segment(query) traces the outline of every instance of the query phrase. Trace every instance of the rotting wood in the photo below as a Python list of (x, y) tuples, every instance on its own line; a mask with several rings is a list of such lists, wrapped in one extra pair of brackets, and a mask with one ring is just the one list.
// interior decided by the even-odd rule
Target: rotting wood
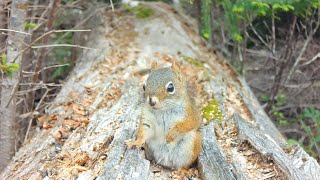
[(203, 179), (227, 179), (231, 180), (236, 179), (234, 175), (231, 170), (231, 168), (227, 162), (226, 163), (226, 158), (222, 150), (219, 146), (216, 140), (214, 130), (213, 124), (211, 123), (203, 128), (202, 130), (203, 134), (203, 139), (202, 141), (203, 145), (203, 149), (199, 157), (198, 161), (198, 165), (200, 173), (201, 174)]
[(239, 77), (238, 78), (242, 85), (243, 91), (239, 89), (238, 91), (241, 96), (242, 97), (244, 102), (250, 111), (252, 115), (257, 122), (260, 126), (261, 131), (262, 130), (271, 136), (277, 143), (277, 144), (281, 145), (286, 143), (285, 140), (281, 134), (277, 129), (271, 120), (265, 120), (270, 118), (267, 115), (264, 110), (260, 105), (257, 99), (243, 78)]
[(236, 113), (234, 116), (234, 121), (236, 122), (238, 130), (238, 136), (240, 141), (248, 141), (259, 153), (272, 159), (279, 167), (285, 174), (289, 179), (297, 179), (295, 180), (304, 179), (314, 179), (310, 175), (294, 166), (292, 166), (293, 162), (291, 161), (289, 157), (275, 141), (272, 137), (251, 124), (245, 120)]
[(148, 179), (149, 173), (150, 162), (143, 157), (141, 153), (134, 149), (126, 150), (127, 148), (124, 141), (133, 137), (133, 127), (135, 127), (133, 123), (125, 123), (119, 131), (115, 133), (115, 136), (111, 146), (115, 147), (110, 151), (104, 167), (104, 172), (101, 176), (97, 177), (98, 180), (109, 179), (124, 179), (141, 180)]
[(289, 153), (289, 157), (295, 167), (305, 172), (308, 176), (309, 177), (314, 180), (320, 180), (320, 167), (316, 160), (308, 155), (300, 146), (295, 146), (291, 148), (293, 149), (287, 149), (291, 151), (287, 152)]

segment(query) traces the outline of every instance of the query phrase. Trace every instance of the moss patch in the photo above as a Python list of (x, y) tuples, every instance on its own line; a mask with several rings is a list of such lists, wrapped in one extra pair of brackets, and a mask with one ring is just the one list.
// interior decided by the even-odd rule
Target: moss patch
[(219, 103), (218, 101), (214, 99), (214, 100), (209, 101), (208, 105), (204, 107), (203, 106), (202, 113), (202, 117), (205, 118), (208, 123), (210, 123), (211, 120), (218, 120), (218, 123), (221, 124), (222, 122), (222, 112), (219, 107)]
[(149, 17), (153, 15), (154, 14), (154, 10), (144, 5), (140, 5), (133, 7), (130, 6), (125, 4), (124, 6), (123, 4), (124, 9), (135, 14), (135, 16), (139, 19), (144, 19)]
[(194, 58), (187, 56), (180, 56), (184, 59), (183, 60), (191, 64), (196, 66), (197, 67), (204, 67), (203, 63), (202, 63), (198, 60)]

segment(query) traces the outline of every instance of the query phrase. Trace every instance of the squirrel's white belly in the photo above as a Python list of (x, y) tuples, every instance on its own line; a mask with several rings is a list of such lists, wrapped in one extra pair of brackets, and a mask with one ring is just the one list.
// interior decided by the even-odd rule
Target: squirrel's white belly
[(165, 166), (170, 167), (174, 167), (178, 169), (188, 166), (191, 158), (194, 144), (194, 140), (193, 140), (196, 136), (195, 130), (180, 135), (170, 143), (166, 143), (166, 137), (169, 130), (172, 126), (184, 117), (185, 117), (185, 113), (182, 108), (172, 109), (166, 112), (162, 112), (160, 113), (154, 112), (153, 121), (154, 124), (153, 128), (154, 136), (146, 141), (147, 148), (146, 149), (146, 153), (148, 158), (153, 160), (156, 163)]
[(165, 138), (166, 137), (160, 139), (156, 138), (148, 140), (147, 143), (148, 148), (146, 150), (152, 160), (157, 164), (158, 164), (169, 167), (174, 167), (178, 169), (188, 166), (192, 155), (193, 147), (193, 140), (196, 136), (196, 132), (193, 130), (177, 138), (172, 142), (170, 143), (166, 143)]

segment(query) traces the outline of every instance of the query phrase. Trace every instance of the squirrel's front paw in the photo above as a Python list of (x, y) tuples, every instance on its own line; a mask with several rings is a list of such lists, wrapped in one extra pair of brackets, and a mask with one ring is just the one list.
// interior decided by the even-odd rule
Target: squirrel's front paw
[(174, 131), (170, 131), (167, 135), (166, 137), (166, 141), (167, 143), (171, 143), (176, 137), (176, 133)]
[(125, 144), (129, 147), (128, 148), (136, 147), (140, 147), (139, 148), (143, 146), (143, 142), (136, 140), (134, 141), (125, 142), (127, 143)]

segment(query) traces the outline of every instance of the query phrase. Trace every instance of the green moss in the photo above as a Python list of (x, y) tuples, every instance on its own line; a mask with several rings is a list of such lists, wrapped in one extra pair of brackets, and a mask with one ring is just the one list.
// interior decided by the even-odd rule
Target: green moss
[(203, 63), (202, 63), (198, 60), (194, 58), (187, 56), (182, 56), (183, 60), (185, 60), (185, 61), (198, 67), (204, 67)]
[(135, 14), (135, 16), (139, 19), (144, 19), (149, 17), (153, 15), (154, 14), (154, 10), (144, 5), (140, 5), (133, 7), (132, 7), (128, 5), (123, 5), (124, 9)]
[(205, 118), (208, 123), (212, 120), (214, 119), (219, 121), (218, 122), (220, 125), (222, 122), (222, 112), (219, 107), (219, 103), (218, 101), (214, 99), (209, 102), (207, 106), (203, 107), (202, 112), (202, 117)]

